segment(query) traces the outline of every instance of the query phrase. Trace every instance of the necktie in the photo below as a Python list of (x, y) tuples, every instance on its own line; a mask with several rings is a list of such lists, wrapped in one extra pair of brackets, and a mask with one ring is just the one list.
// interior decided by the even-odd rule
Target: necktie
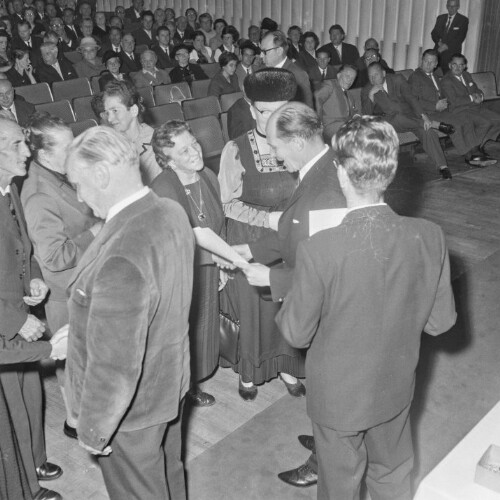
[(250, 68), (246, 68), (248, 69), (246, 70), (248, 75), (252, 74), (251, 73), (251, 72)]
[(26, 43), (28, 46), (29, 47), (31, 48), (31, 40), (29, 39)]
[(12, 201), (12, 198), (10, 193), (6, 193), (5, 196), (5, 198), (8, 204), (9, 204), (9, 208), (11, 215), (17, 226), (19, 229), (19, 223), (16, 214), (14, 205)]
[(322, 70), (321, 80), (323, 81), (325, 79), (326, 75), (326, 70)]
[(448, 16), (448, 20), (446, 26), (446, 31), (447, 33), (449, 29), (451, 24), (452, 16)]
[(17, 123), (17, 120), (15, 115), (12, 110), (12, 107), (8, 108), (3, 108), (3, 109), (8, 116), (11, 120)]
[(428, 76), (432, 83), (438, 95), (438, 98), (441, 99), (441, 96), (439, 88), (436, 83), (433, 77), (433, 74), (431, 73), (426, 73), (427, 77)]
[(119, 47), (115, 47), (114, 50), (117, 54), (118, 53), (120, 52), (120, 48)]
[(341, 53), (340, 52), (339, 48), (334, 46), (334, 47), (336, 51), (340, 62), (342, 61)]
[(56, 63), (52, 65), (52, 66), (57, 72), (61, 78), (61, 80), (64, 80), (64, 76), (63, 76), (62, 72), (58, 63)]

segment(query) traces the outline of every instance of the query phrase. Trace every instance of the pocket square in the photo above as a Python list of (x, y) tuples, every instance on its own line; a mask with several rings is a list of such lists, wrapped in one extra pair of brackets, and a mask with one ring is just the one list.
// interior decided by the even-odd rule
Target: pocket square
[(85, 292), (82, 290), (78, 288), (77, 287), (76, 292), (83, 297), (86, 297), (87, 296)]
[(301, 222), (300, 221), (295, 219), (293, 219), (292, 222), (297, 224)]
[(454, 27), (453, 30), (458, 30), (461, 28), (457, 27)]

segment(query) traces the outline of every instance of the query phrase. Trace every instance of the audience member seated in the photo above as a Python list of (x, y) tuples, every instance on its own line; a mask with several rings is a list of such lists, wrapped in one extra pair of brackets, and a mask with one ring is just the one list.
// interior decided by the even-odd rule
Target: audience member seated
[(258, 61), (258, 65), (256, 59), (256, 55), (260, 53), (260, 49), (248, 40), (240, 45), (241, 59), (241, 63), (237, 65), (236, 71), (236, 75), (238, 79), (239, 83), (240, 90), (243, 91), (243, 82), (246, 76), (255, 72), (260, 66), (261, 60), (259, 56)]
[(28, 50), (15, 49), (12, 52), (14, 64), (10, 70), (8, 70), (5, 74), (14, 87), (15, 87), (37, 83), (33, 73), (33, 68), (31, 64), (29, 52)]
[(75, 22), (75, 14), (74, 9), (67, 7), (63, 10), (63, 14), (62, 18), (64, 23), (64, 28), (68, 36), (74, 35), (77, 39), (82, 38), (82, 33), (80, 27)]
[(190, 42), (192, 38), (194, 31), (188, 24), (187, 20), (185, 16), (178, 16), (175, 22), (177, 28), (173, 37), (173, 41), (174, 45), (182, 44)]
[(378, 46), (378, 42), (374, 39), (370, 38), (365, 43), (364, 47), (365, 51), (362, 57), (360, 57), (356, 63), (356, 66), (358, 70), (358, 76), (353, 87), (364, 87), (369, 81), (367, 67), (373, 62), (380, 62), (380, 63), (385, 71), (390, 74), (394, 74), (394, 70), (390, 68), (385, 60), (381, 57)]
[(430, 119), (451, 124), (456, 131), (449, 135), (459, 155), (465, 155), (466, 162), (471, 165), (484, 166), (497, 162), (480, 153), (479, 147), (484, 141), (487, 134), (491, 127), (489, 121), (467, 110), (456, 110), (452, 113), (448, 108), (448, 100), (444, 95), (441, 82), (434, 76), (434, 72), (438, 65), (438, 52), (432, 49), (427, 49), (423, 54), (420, 66), (413, 72), (408, 81), (412, 93), (420, 104), (423, 110)]
[(49, 27), (58, 37), (58, 49), (62, 52), (76, 51), (78, 44), (77, 40), (72, 33), (68, 34), (65, 29), (64, 24), (61, 18), (56, 17), (51, 19)]
[(24, 20), (22, 13), (24, 5), (22, 0), (13, 0), (11, 5), (14, 11), (14, 12), (11, 17), (11, 24), (13, 29), (15, 29), (16, 25)]
[(210, 41), (216, 34), (215, 30), (213, 28), (213, 20), (211, 15), (207, 12), (199, 15), (199, 20), (200, 26), (199, 31), (203, 32), (205, 36), (205, 44), (208, 44)]
[(130, 23), (135, 24), (140, 22), (141, 16), (143, 9), (143, 0), (132, 0), (132, 4), (129, 8), (125, 9), (124, 13), (125, 19), (127, 19)]
[(161, 26), (162, 26), (166, 25), (164, 24), (166, 20), (166, 15), (164, 9), (163, 9), (159, 7), (154, 11), (154, 21), (152, 29), (154, 39), (155, 38), (156, 38), (157, 29)]
[(397, 132), (404, 132), (411, 131), (418, 137), (422, 144), (424, 150), (429, 156), (443, 179), (450, 180), (452, 176), (442, 149), (436, 132), (432, 127), (438, 128), (440, 123), (431, 121), (424, 113), (420, 104), (412, 94), (409, 85), (401, 74), (387, 75), (380, 63), (372, 63), (368, 69), (369, 83), (362, 89), (361, 96), (363, 114), (383, 116), (386, 121), (393, 125)]
[(162, 69), (171, 68), (175, 66), (175, 61), (173, 53), (174, 49), (174, 45), (170, 43), (171, 36), (170, 31), (166, 26), (160, 26), (157, 31), (156, 39), (158, 43), (152, 48), (156, 54), (158, 59), (157, 64), (158, 68)]
[(200, 64), (204, 64), (213, 63), (214, 61), (210, 47), (206, 46), (206, 42), (204, 33), (199, 30), (194, 32), (192, 41), (193, 45), (193, 49), (190, 53), (190, 62)]
[(44, 25), (48, 24), (47, 19), (47, 15), (45, 11), (45, 1), (43, 0), (35, 0), (34, 5), (33, 3), (35, 10), (36, 8), (36, 20), (38, 21)]
[(99, 76), (105, 69), (105, 67), (97, 53), (100, 47), (97, 44), (94, 38), (88, 37), (83, 37), (77, 50), (82, 54), (83, 59), (75, 63), (74, 67), (77, 73), (78, 77), (86, 77), (90, 79), (94, 76)]
[(200, 27), (199, 23), (197, 21), (198, 16), (197, 12), (194, 8), (190, 7), (190, 8), (186, 9), (185, 14), (188, 24), (188, 25), (193, 31), (197, 31)]
[(201, 80), (208, 79), (208, 77), (199, 65), (195, 64), (189, 62), (189, 53), (191, 48), (184, 44), (180, 44), (174, 48), (174, 56), (178, 64), (170, 71), (169, 75), (172, 83), (177, 83), (185, 81), (185, 82), (190, 83), (195, 80)]
[(40, 35), (41, 36), (43, 35), (46, 29), (44, 25), (41, 21), (37, 19), (37, 12), (35, 8), (27, 6), (23, 12), (24, 19), (29, 23), (31, 30), (31, 34), (34, 36)]
[(32, 31), (30, 24), (26, 21), (22, 21), (18, 23), (16, 28), (17, 34), (12, 40), (11, 47), (12, 50), (20, 49), (21, 50), (28, 51), (32, 50), (36, 51), (40, 46), (42, 42), (41, 38), (33, 36)]
[(174, 22), (175, 25), (175, 20), (176, 16), (175, 11), (173, 8), (165, 8), (165, 26), (167, 22)]
[(220, 18), (214, 21), (214, 27), (215, 35), (211, 38), (209, 42), (209, 46), (214, 53), (218, 47), (220, 47), (223, 43), (222, 37), (222, 33), (223, 29), (229, 25), (224, 19)]
[(154, 86), (171, 83), (171, 80), (167, 71), (156, 67), (157, 57), (154, 51), (148, 49), (141, 54), (140, 59), (142, 67), (142, 71), (131, 73), (130, 76), (136, 87)]
[(341, 25), (335, 24), (330, 27), (329, 32), (331, 42), (320, 48), (325, 49), (330, 53), (330, 63), (334, 66), (345, 64), (355, 65), (360, 56), (357, 47), (351, 44), (342, 42), (345, 38), (345, 32)]
[(153, 32), (152, 30), (154, 21), (154, 15), (151, 10), (147, 10), (142, 12), (141, 17), (141, 27), (136, 30), (132, 33), (135, 39), (136, 45), (144, 45), (149, 48), (153, 45), (154, 41)]
[(96, 12), (94, 16), (94, 28), (93, 26), (92, 36), (98, 40), (100, 45), (107, 42), (109, 29), (107, 25), (106, 16), (105, 12)]
[(135, 48), (135, 41), (133, 35), (129, 33), (122, 36), (121, 43), (121, 49), (120, 55), (122, 62), (121, 71), (126, 74), (138, 71), (142, 69), (140, 61), (140, 55), (134, 52)]
[(223, 43), (215, 50), (214, 59), (217, 63), (221, 54), (225, 52), (234, 53), (239, 57), (240, 53), (240, 50), (237, 44), (239, 37), (239, 33), (234, 26), (229, 26), (225, 27), (222, 31), (222, 37)]
[(248, 37), (248, 41), (252, 43), (256, 48), (260, 49), (261, 35), (261, 30), (259, 26), (255, 25), (252, 25), (248, 28), (247, 33)]
[[(317, 67), (316, 52), (319, 45), (319, 40), (316, 34), (311, 31), (309, 31), (304, 34), (303, 39), (303, 46), (297, 58), (296, 62), (304, 71), (309, 72), (310, 69)], [(330, 55), (330, 52), (327, 53)]]
[(124, 6), (116, 6), (114, 13), (121, 21), (122, 23), (122, 29), (126, 26), (132, 22), (126, 16), (126, 10)]
[(323, 135), (325, 142), (330, 143), (333, 136), (345, 122), (352, 118), (355, 114), (359, 114), (361, 110), (357, 109), (355, 103), (348, 95), (347, 90), (352, 87), (353, 83), (356, 79), (357, 71), (355, 67), (350, 65), (343, 65), (340, 69), (337, 75), (337, 79), (324, 81), (319, 89), (314, 93), (316, 110), (323, 124)]
[(239, 60), (235, 54), (228, 52), (223, 52), (219, 58), (219, 64), (222, 70), (214, 76), (210, 82), (208, 89), (208, 95), (212, 95), (219, 97), (223, 94), (227, 94), (241, 91), (240, 88), (238, 78), (235, 73)]
[(98, 54), (101, 55), (110, 50), (117, 53), (121, 53), (121, 46), (122, 32), (120, 28), (115, 27), (111, 27), (108, 34), (108, 40), (100, 46), (101, 48)]
[(55, 4), (47, 3), (46, 7), (45, 8), (47, 15), (48, 22), (49, 26), (52, 19), (59, 17), (58, 9)]
[(6, 79), (0, 79), (0, 108), (3, 112), (3, 116), (7, 117), (12, 120), (17, 122), (21, 127), (25, 127), (35, 111), (35, 107), (30, 103), (26, 101), (20, 96), (16, 96), (12, 85), (10, 81)]
[(329, 64), (330, 60), (330, 56), (328, 51), (320, 49), (316, 51), (316, 55), (317, 65), (309, 69), (308, 74), (311, 84), (312, 90), (315, 91), (319, 89), (324, 81), (333, 79), (337, 76), (337, 71), (334, 67)]
[[(77, 23), (81, 24), (83, 20), (88, 18), (92, 19), (92, 14), (93, 10), (92, 5), (87, 1), (85, 0), (79, 3), (78, 11), (78, 14), (76, 20)], [(83, 36), (89, 36), (87, 35), (86, 35), (82, 33)]]
[(35, 72), (35, 76), (38, 82), (45, 82), (51, 85), (55, 82), (68, 80), (78, 78), (77, 74), (72, 64), (67, 59), (62, 57), (58, 59), (58, 47), (52, 43), (44, 42), (40, 48), (42, 60), (39, 62)]
[(278, 31), (279, 29), (278, 23), (272, 19), (267, 17), (264, 17), (261, 22), (260, 30), (261, 40), (262, 40), (267, 33), (270, 32)]
[(9, 34), (4, 30), (0, 30), (0, 73), (3, 73), (7, 71), (12, 67), (9, 42), (10, 38)]
[(288, 43), (285, 34), (280, 31), (269, 32), (269, 33), (263, 37), (261, 44), (264, 64), (268, 67), (274, 67), (287, 69), (293, 73), (297, 81), (297, 93), (295, 100), (300, 101), (313, 108), (313, 97), (308, 75), (304, 70), (287, 58)]
[(104, 53), (102, 59), (104, 64), (107, 71), (99, 78), (98, 82), (100, 90), (104, 90), (105, 87), (108, 82), (116, 80), (120, 81), (127, 80), (132, 84), (132, 81), (129, 76), (123, 73), (120, 73), (121, 60), (120, 55), (113, 51), (108, 51)]
[[(123, 30), (124, 28), (123, 22), (122, 22), (121, 18), (115, 15), (113, 16), (111, 16), (109, 20), (109, 28), (118, 28), (119, 30)], [(108, 35), (109, 37), (109, 32)]]
[(299, 54), (303, 47), (302, 40), (302, 29), (296, 25), (292, 25), (287, 32), (289, 48), (288, 51), (288, 57), (295, 62), (297, 61)]

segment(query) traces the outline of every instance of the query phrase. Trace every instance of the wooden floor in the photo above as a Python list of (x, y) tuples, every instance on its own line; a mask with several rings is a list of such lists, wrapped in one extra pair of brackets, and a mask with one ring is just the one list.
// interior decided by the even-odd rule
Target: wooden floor
[[(454, 175), (453, 181), (441, 181), (428, 163), (427, 158), (419, 156), (417, 162), (410, 161), (408, 155), (402, 155), (399, 172), (386, 199), (400, 214), (423, 217), (434, 221), (442, 226), (446, 234), (452, 260), (453, 279), (458, 279), (499, 250), (500, 230), (500, 167), (490, 167), (483, 169), (470, 169), (465, 166), (462, 159), (450, 153), (449, 162)], [(212, 407), (187, 411), (185, 453), (188, 470), (191, 462), (195, 463), (222, 441), (238, 435), (238, 430), (255, 421), (287, 394), (282, 382), (275, 380), (259, 388), (259, 396), (253, 404), (245, 403), (239, 397), (237, 391), (238, 378), (230, 369), (219, 369), (213, 378), (204, 384), (205, 388), (217, 398), (217, 404)], [(99, 468), (93, 459), (72, 440), (63, 435), (64, 408), (53, 373), (48, 365), (44, 371), (44, 381), (46, 400), (46, 437), (49, 460), (59, 464), (65, 469), (62, 478), (44, 485), (59, 491), (67, 500), (108, 499)], [(300, 498), (315, 498), (315, 488), (300, 492)], [(243, 499), (259, 497), (235, 492), (233, 498)], [(431, 447), (439, 445), (425, 442), (430, 456), (438, 456)], [(237, 470), (238, 456), (234, 456), (233, 461)], [(193, 477), (194, 481), (203, 481), (203, 477)], [(268, 480), (277, 481), (273, 473)], [(202, 495), (189, 497), (200, 500)], [(432, 466), (432, 459), (425, 467)]]

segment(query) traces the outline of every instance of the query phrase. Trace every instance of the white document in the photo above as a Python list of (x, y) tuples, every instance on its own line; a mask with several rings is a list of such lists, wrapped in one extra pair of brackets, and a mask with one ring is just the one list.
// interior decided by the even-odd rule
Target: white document
[(313, 210), (309, 212), (309, 237), (320, 231), (339, 226), (347, 213), (350, 211), (346, 208), (340, 208), (338, 209), (333, 209)]

